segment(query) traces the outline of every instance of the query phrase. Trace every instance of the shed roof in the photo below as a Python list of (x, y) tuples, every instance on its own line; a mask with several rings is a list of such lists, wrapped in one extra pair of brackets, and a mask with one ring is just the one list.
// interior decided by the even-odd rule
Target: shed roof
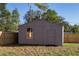
[(46, 22), (50, 24), (55, 24), (60, 26), (64, 26), (62, 24), (58, 23), (51, 23), (45, 20), (34, 20), (34, 21), (27, 23), (20, 25), (19, 24), (19, 28), (20, 26), (24, 26), (30, 23), (34, 23), (33, 22), (37, 23), (38, 21), (42, 22), (40, 21)]

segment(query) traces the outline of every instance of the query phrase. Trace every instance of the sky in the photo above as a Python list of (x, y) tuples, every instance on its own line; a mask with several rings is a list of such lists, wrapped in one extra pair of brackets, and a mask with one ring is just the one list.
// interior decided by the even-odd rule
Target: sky
[[(48, 5), (50, 9), (56, 10), (55, 11), (59, 14), (57, 15), (61, 16), (65, 18), (65, 22), (66, 21), (73, 25), (75, 24), (79, 24), (79, 4), (77, 3), (49, 3)], [(20, 23), (23, 24), (24, 22), (24, 17), (25, 13), (29, 10), (29, 7), (27, 3), (9, 3), (7, 4), (7, 8), (11, 13), (13, 9), (14, 10), (16, 8), (17, 8), (20, 14)], [(38, 8), (33, 4), (31, 4), (33, 10), (38, 10)]]

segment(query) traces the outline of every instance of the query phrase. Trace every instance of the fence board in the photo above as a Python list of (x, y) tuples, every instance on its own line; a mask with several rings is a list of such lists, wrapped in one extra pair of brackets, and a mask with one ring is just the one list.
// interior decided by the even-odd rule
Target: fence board
[(65, 33), (64, 36), (64, 42), (67, 43), (79, 43), (79, 34), (77, 33), (69, 33), (71, 34), (67, 33), (69, 34)]
[(0, 31), (0, 44), (10, 44), (17, 43), (18, 39), (18, 33), (14, 32), (4, 32)]

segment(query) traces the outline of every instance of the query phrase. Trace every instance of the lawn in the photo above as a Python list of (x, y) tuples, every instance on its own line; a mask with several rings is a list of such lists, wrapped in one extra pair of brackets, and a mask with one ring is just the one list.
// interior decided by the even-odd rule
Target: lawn
[(79, 44), (70, 44), (72, 43), (68, 44), (70, 43), (66, 43), (62, 46), (20, 46), (16, 45), (10, 46), (0, 46), (0, 55), (5, 56), (79, 56)]
[(79, 46), (79, 43), (64, 43), (64, 46)]

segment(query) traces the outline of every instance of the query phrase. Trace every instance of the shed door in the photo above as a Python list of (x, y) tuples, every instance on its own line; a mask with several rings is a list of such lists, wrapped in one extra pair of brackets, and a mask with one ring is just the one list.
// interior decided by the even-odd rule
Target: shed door
[(49, 45), (54, 45), (56, 41), (56, 30), (54, 29), (48, 29), (47, 32), (47, 38), (46, 43)]

